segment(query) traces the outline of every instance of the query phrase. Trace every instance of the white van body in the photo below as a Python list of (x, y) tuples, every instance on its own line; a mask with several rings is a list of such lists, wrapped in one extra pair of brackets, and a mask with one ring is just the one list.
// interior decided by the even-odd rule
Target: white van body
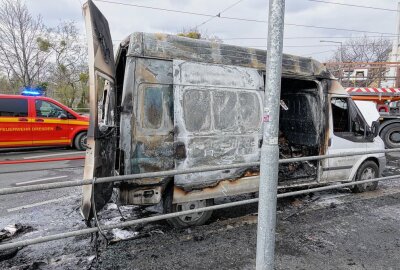
[[(254, 163), (259, 161), (262, 138), (262, 114), (265, 79), (266, 51), (162, 34), (134, 33), (121, 43), (114, 61), (112, 52), (113, 47), (107, 21), (92, 2), (88, 1), (84, 8), (89, 43), (90, 69), (90, 123), (84, 179), (117, 175), (127, 175), (150, 172), (229, 164)], [(382, 140), (376, 136), (376, 125), (367, 123), (361, 112), (343, 88), (324, 66), (312, 59), (284, 54), (282, 66), (282, 79), (279, 144), (280, 148), (280, 159), (341, 153), (361, 153), (355, 156), (279, 164), (279, 188), (305, 187), (336, 182), (348, 182), (380, 176), (385, 166), (385, 154), (360, 154), (368, 150), (384, 150)], [(87, 221), (91, 219), (94, 200), (98, 211), (110, 199), (113, 188), (118, 189), (120, 204), (157, 205), (166, 212), (180, 211), (212, 204), (213, 199), (258, 191), (259, 166), (223, 170), (212, 170), (169, 177), (156, 177), (128, 180), (115, 184), (109, 183), (84, 186), (82, 212)], [(202, 224), (209, 218), (210, 213), (206, 212), (177, 218), (170, 221), (177, 227)], [(355, 185), (355, 191), (373, 190), (377, 185)], [(107, 81), (103, 90), (100, 84), (101, 79)]]

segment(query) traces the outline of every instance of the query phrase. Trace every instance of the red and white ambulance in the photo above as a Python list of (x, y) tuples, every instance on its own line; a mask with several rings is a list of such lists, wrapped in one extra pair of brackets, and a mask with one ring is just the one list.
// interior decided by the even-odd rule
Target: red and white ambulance
[(89, 122), (89, 118), (79, 114), (66, 106), (50, 98), (41, 96), (17, 95), (0, 95), (0, 148), (28, 147), (45, 146), (72, 146), (79, 150), (86, 150), (87, 133)]

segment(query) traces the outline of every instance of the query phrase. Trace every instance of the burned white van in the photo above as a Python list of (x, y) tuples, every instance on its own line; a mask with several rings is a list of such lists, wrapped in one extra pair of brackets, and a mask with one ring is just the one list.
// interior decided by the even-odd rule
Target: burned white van
[[(266, 51), (162, 34), (134, 33), (121, 43), (115, 58), (107, 21), (90, 0), (84, 7), (89, 44), (90, 66), (90, 125), (84, 179), (207, 166), (253, 162), (259, 161), (262, 141), (262, 114), (265, 78)], [(376, 124), (368, 124), (358, 108), (334, 77), (319, 63), (309, 58), (283, 55), (279, 144), (281, 159), (337, 153), (384, 149), (383, 141), (376, 135)], [(98, 211), (110, 198), (113, 188), (119, 191), (119, 203), (134, 205), (159, 205), (167, 212), (197, 208), (212, 204), (215, 198), (254, 192), (258, 191), (259, 166), (195, 173), (166, 177), (134, 179), (113, 184), (96, 184), (94, 188), (85, 185), (82, 212), (86, 219), (91, 219), (93, 200)], [(326, 184), (330, 182), (342, 182), (379, 177), (385, 166), (385, 154), (370, 154), (328, 159), (320, 161), (296, 162), (279, 165), (279, 186), (287, 188)], [(172, 220), (172, 224), (179, 227), (204, 223), (211, 216), (209, 212), (180, 217)], [(376, 183), (353, 186), (355, 191), (374, 190)]]

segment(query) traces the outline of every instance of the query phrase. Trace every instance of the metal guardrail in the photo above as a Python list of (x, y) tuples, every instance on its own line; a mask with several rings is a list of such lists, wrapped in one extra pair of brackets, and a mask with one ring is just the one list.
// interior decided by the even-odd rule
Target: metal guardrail
[[(107, 177), (101, 177), (96, 179), (96, 183), (104, 183), (124, 181), (142, 178), (147, 178), (169, 176), (207, 171), (223, 170), (236, 168), (260, 166), (260, 162), (250, 162), (248, 163), (241, 163), (228, 165), (206, 166), (180, 170), (173, 170), (126, 175)], [(12, 194), (17, 193), (21, 193), (44, 190), (63, 188), (76, 186), (91, 185), (94, 179), (85, 179), (81, 180), (68, 181), (60, 183), (56, 183), (42, 184), (23, 187), (6, 188), (0, 189), (0, 195)], [(320, 160), (328, 158), (344, 157), (347, 156), (364, 155), (380, 153), (400, 152), (400, 148), (396, 149), (362, 151), (354, 153), (343, 153), (314, 156), (293, 158), (279, 160), (279, 164), (283, 164), (295, 162), (300, 162), (316, 160)]]
[[(154, 222), (177, 217), (190, 214), (232, 207), (254, 203), (259, 201), (258, 197), (253, 199), (244, 200), (228, 203), (189, 210), (165, 214), (144, 218), (108, 225), (101, 226), (101, 230), (108, 230), (118, 228), (127, 227), (144, 223)], [(52, 241), (77, 236), (98, 232), (99, 232), (99, 227), (90, 228), (84, 229), (63, 233), (26, 240), (19, 241), (0, 245), (0, 251), (8, 249), (20, 247)], [(337, 188), (353, 186), (356, 183), (352, 182), (350, 183), (345, 183), (336, 185), (332, 185), (290, 192), (282, 193), (277, 195), (277, 198), (282, 198), (304, 194), (320, 191), (323, 191)], [(400, 175), (394, 175), (396, 176), (391, 176), (372, 179), (357, 181), (357, 184), (371, 183), (372, 182), (389, 180), (400, 179)]]
[[(94, 233), (103, 230), (107, 230), (131, 226), (143, 223), (158, 221), (201, 212), (215, 210), (249, 204), (259, 202), (258, 198), (239, 201), (189, 210), (165, 214), (108, 225), (97, 227), (78, 230), (31, 239), (8, 243), (0, 245), (0, 251), (20, 247), (52, 241), (77, 236)], [(149, 177), (170, 176), (180, 174), (184, 174), (204, 171), (219, 170), (242, 167), (247, 167), (258, 166), (260, 162), (251, 162), (231, 165), (211, 166), (207, 166), (181, 170), (175, 170), (147, 173), (110, 177), (100, 178), (96, 179), (96, 183), (103, 183), (121, 181)], [(91, 178), (86, 180), (71, 181), (60, 183), (42, 184), (38, 185), (23, 187), (0, 189), (0, 195), (13, 194), (27, 192), (87, 185), (94, 183)], [(400, 179), (400, 175), (383, 177), (365, 180), (334, 185), (325, 186), (302, 190), (278, 194), (277, 197), (280, 198), (339, 188), (353, 186), (357, 184), (371, 183), (372, 182)], [(343, 153), (327, 155), (304, 157), (279, 160), (280, 164), (305, 161), (318, 160), (330, 158), (379, 153), (383, 153), (400, 152), (400, 148), (396, 149), (376, 150), (351, 153)], [(344, 178), (343, 182), (349, 180)]]

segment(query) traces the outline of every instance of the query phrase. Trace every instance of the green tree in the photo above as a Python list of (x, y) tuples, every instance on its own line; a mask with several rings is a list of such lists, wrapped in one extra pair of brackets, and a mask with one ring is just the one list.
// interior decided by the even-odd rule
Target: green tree
[(82, 107), (87, 101), (85, 92), (87, 92), (87, 80), (84, 74), (87, 74), (87, 47), (81, 42), (78, 29), (74, 22), (62, 22), (59, 26), (54, 29), (51, 29), (52, 40), (55, 41), (48, 44), (49, 48), (54, 54), (55, 61), (51, 74), (52, 87), (54, 88), (54, 97), (58, 99), (63, 103), (70, 107), (74, 107), (78, 102)]

